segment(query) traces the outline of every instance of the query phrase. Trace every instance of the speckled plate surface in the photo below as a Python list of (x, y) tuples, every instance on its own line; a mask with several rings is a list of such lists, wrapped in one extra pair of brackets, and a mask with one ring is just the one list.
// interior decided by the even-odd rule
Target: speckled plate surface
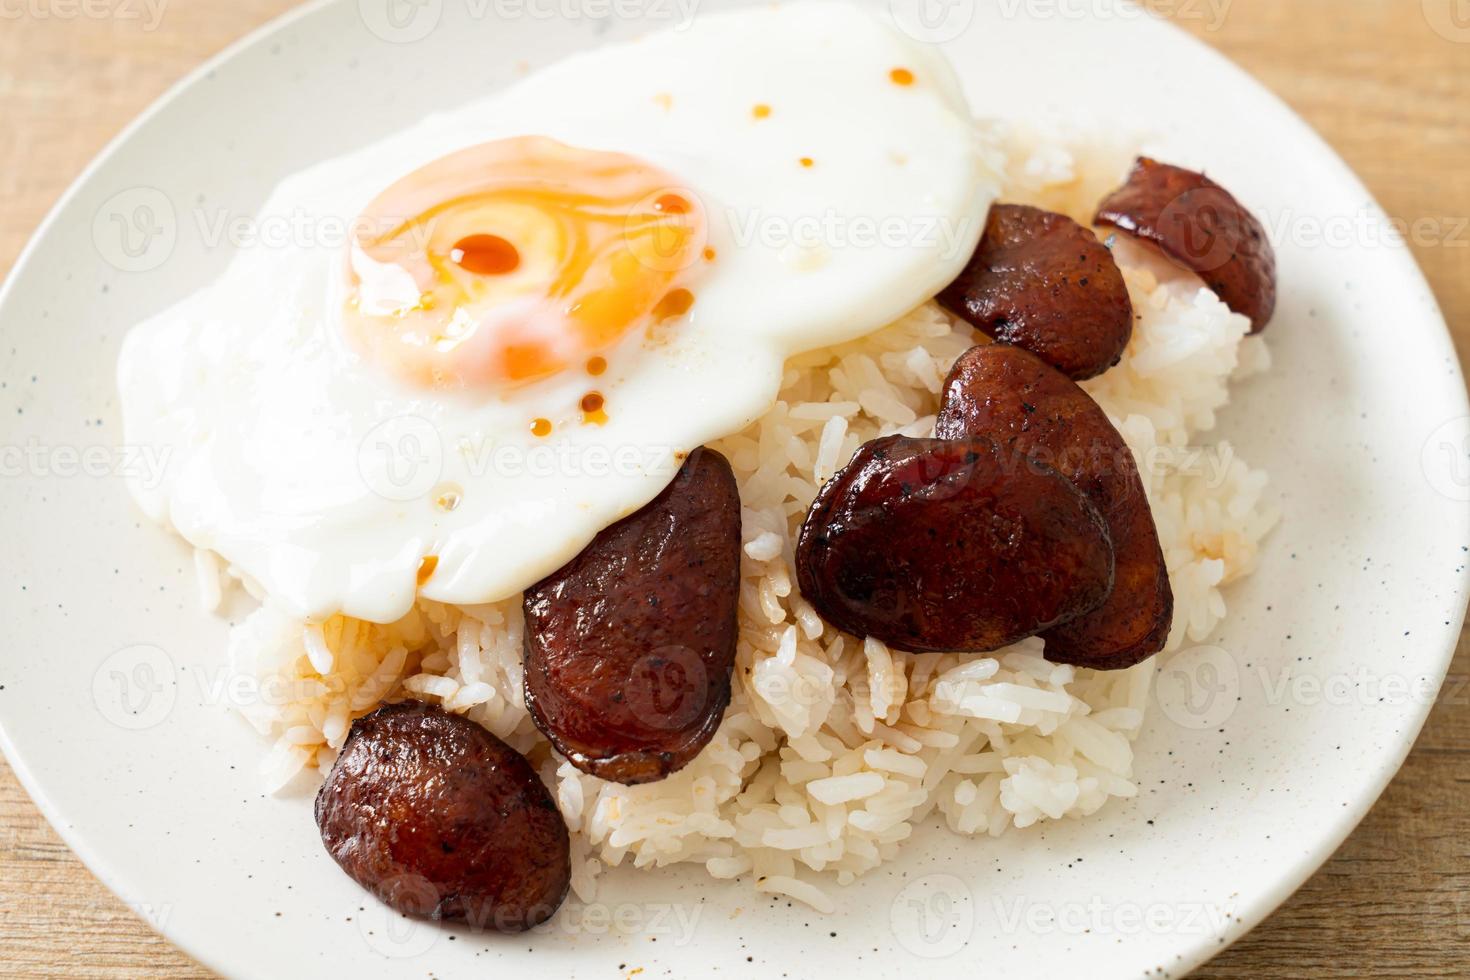
[[(1136, 763), (1142, 795), (1088, 819), (970, 842), (928, 827), (895, 863), (838, 892), (836, 914), (824, 917), (688, 871), (609, 875), (599, 907), (568, 906), (543, 932), (513, 939), (407, 923), (390, 915), (336, 870), (318, 843), (307, 794), (267, 800), (257, 790), (258, 737), (232, 714), (221, 661), (226, 624), (198, 613), (189, 551), (135, 514), (119, 474), (157, 462), (120, 447), (112, 368), (123, 328), (187, 292), (227, 263), (219, 220), (248, 215), (282, 174), (380, 137), (421, 115), (602, 39), (675, 24), (692, 8), (666, 0), (620, 5), (361, 0), (310, 6), (241, 44), (175, 89), (105, 152), (59, 205), (11, 276), (0, 304), (0, 517), (7, 542), (0, 601), (10, 638), (0, 666), (0, 723), (6, 755), (49, 818), (92, 869), (148, 921), (201, 961), (232, 976), (541, 974), (546, 976), (847, 975), (1159, 977), (1184, 973), (1259, 922), (1326, 858), (1369, 808), (1406, 755), (1442, 680), (1465, 609), (1470, 513), (1470, 415), (1454, 352), (1427, 285), (1366, 191), (1310, 129), (1243, 74), (1180, 33), (1117, 5), (893, 1), (904, 24), (950, 51), (980, 114), (1115, 120), (1201, 162), (1263, 215), (1278, 241), (1283, 302), (1269, 334), (1276, 370), (1239, 388), (1221, 429), (1253, 464), (1268, 469), (1283, 517), (1256, 576), (1230, 594), (1233, 611), (1211, 646), (1168, 663)], [(611, 8), (641, 14), (632, 20), (592, 16)]]

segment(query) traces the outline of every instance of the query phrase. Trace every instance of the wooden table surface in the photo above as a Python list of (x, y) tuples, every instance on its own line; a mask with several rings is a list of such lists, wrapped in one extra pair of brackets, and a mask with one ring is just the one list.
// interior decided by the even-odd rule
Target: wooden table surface
[[(1470, 4), (1463, 0), (1150, 0), (1149, 6), (1234, 58), (1306, 117), (1364, 179), (1390, 214), (1430, 232), (1415, 236), (1415, 251), (1439, 297), (1462, 352), (1470, 351)], [(1470, 947), (1470, 648), (1463, 633), (1450, 682), (1405, 767), (1369, 816), (1326, 866), (1272, 918), (1200, 971), (1198, 977), (1463, 976)], [(209, 55), (292, 5), (288, 0), (0, 0), (0, 273), (7, 270), (49, 207), (102, 145), (169, 85)], [(149, 929), (92, 877), (56, 836), (0, 761), (0, 976), (189, 977), (209, 975)], [(1054, 0), (1063, 9), (1116, 9), (1112, 0)]]

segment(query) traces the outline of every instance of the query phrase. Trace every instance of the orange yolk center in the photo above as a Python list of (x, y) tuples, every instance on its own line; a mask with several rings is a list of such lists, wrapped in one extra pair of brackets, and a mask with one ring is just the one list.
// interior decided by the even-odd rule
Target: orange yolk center
[(470, 273), (478, 275), (503, 275), (514, 271), (520, 263), (520, 257), (514, 245), (499, 236), (488, 234), (473, 234), (459, 240), (450, 251), (450, 259)]
[(411, 382), (428, 387), (502, 387), (534, 381), (586, 364), (641, 324), (665, 317), (671, 296), (690, 293), (680, 284), (702, 256), (707, 232), (704, 212), (696, 197), (667, 172), (629, 156), (574, 148), (540, 136), (484, 143), (446, 156), (399, 180), (376, 198), (359, 218), (349, 258), (343, 323), (346, 336), (363, 355)]

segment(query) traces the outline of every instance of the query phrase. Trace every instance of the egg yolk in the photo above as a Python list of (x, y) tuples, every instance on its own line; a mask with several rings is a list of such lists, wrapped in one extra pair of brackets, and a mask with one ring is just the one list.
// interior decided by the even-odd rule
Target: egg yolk
[(574, 148), (543, 137), (521, 137), (479, 145), (448, 155), (399, 180), (371, 202), (357, 221), (349, 257), (343, 327), (352, 344), (369, 359), (409, 381), (427, 387), (504, 387), (535, 381), (583, 364), (656, 314), (702, 256), (707, 232), (705, 215), (698, 198), (669, 173), (627, 155)]

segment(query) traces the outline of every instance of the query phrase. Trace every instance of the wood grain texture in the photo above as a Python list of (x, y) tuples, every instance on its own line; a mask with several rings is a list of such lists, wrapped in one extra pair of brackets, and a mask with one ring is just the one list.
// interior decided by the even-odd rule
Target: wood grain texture
[[(1470, 14), (1461, 0), (1149, 0), (1148, 5), (1235, 59), (1311, 121), (1359, 173), (1391, 215), (1408, 223), (1417, 255), (1438, 295), (1463, 353), (1470, 345)], [(1407, 764), (1372, 813), (1330, 862), (1271, 919), (1195, 975), (1202, 978), (1433, 977), (1461, 974), (1470, 943), (1470, 644), (1463, 633), (1450, 682)], [(287, 0), (107, 0), (114, 16), (62, 18), (63, 0), (0, 4), (0, 205), (0, 270), (7, 270), (44, 213), (103, 144), (168, 86), (204, 58), (292, 5)], [(90, 875), (43, 820), (9, 771), (0, 763), (0, 976), (191, 977), (210, 975), (158, 937)]]

